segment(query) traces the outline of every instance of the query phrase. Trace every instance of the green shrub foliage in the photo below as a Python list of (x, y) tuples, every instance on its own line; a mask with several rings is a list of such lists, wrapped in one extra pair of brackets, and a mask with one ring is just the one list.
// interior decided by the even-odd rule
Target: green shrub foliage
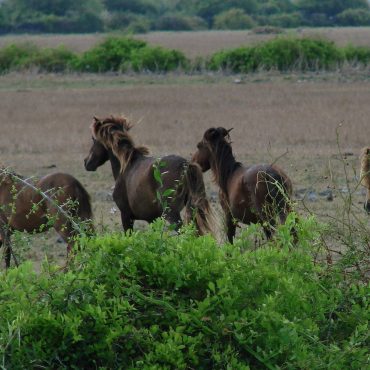
[(352, 47), (348, 48), (339, 48), (333, 42), (323, 39), (297, 38), (288, 38), (278, 38), (258, 45), (247, 47), (243, 47), (230, 50), (224, 50), (216, 53), (209, 59), (208, 68), (215, 70), (228, 70), (233, 72), (242, 73), (254, 72), (260, 69), (275, 69), (281, 71), (298, 70), (302, 71), (327, 69), (328, 70), (340, 67), (345, 61), (349, 62), (356, 61), (367, 64), (369, 60), (368, 54), (369, 48)]
[(89, 72), (97, 72), (118, 71), (122, 65), (130, 61), (133, 51), (140, 49), (147, 45), (144, 41), (129, 38), (109, 37), (101, 43), (84, 53), (81, 57), (76, 66), (76, 69)]
[(171, 50), (165, 49), (161, 47), (146, 47), (136, 50), (132, 55), (131, 62), (131, 66), (134, 71), (166, 72), (177, 69), (186, 69), (189, 63), (185, 57), (182, 53), (176, 50)]
[(295, 70), (304, 71), (329, 70), (339, 68), (345, 63), (367, 66), (370, 60), (370, 47), (358, 47), (350, 45), (344, 48), (336, 46), (333, 42), (322, 39), (279, 37), (267, 42), (251, 46), (217, 52), (206, 60), (197, 57), (192, 61), (188, 60), (181, 51), (150, 46), (144, 41), (126, 37), (110, 37), (88, 50), (81, 55), (76, 54), (62, 46), (55, 48), (40, 48), (31, 44), (12, 44), (0, 49), (0, 73), (31, 68), (44, 72), (61, 72), (70, 71), (100, 73), (109, 72), (123, 72), (127, 70), (132, 70), (136, 72), (167, 72), (175, 70), (200, 70), (204, 69), (237, 73), (247, 73), (257, 71), (261, 69), (285, 71)]
[(299, 368), (306, 369), (333, 368), (364, 368), (367, 358), (368, 287), (344, 282), (334, 269), (329, 272), (312, 262), (310, 247), (315, 239), (315, 222), (310, 218), (299, 226), (300, 244), (293, 248), (289, 231), (293, 221), (279, 228), (275, 241), (257, 250), (253, 247), (253, 236), (237, 240), (234, 246), (228, 244), (220, 246), (209, 236), (195, 237), (192, 228), (185, 229), (180, 235), (174, 236), (165, 231), (165, 224), (160, 220), (152, 225), (148, 231), (129, 234), (113, 234), (80, 241), (80, 249), (67, 272), (62, 273), (45, 263), (43, 272), (36, 276), (29, 263), (0, 275), (0, 362), (3, 368), (94, 368), (177, 369), (194, 368), (201, 369), (228, 368), (232, 369)]

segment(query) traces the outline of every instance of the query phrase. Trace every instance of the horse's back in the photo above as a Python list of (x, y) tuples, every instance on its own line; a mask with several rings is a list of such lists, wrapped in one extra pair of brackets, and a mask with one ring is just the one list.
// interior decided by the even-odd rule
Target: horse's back
[(50, 190), (55, 190), (52, 192), (54, 200), (55, 198), (58, 203), (64, 203), (69, 200), (78, 201), (78, 207), (75, 207), (77, 215), (83, 219), (92, 219), (92, 213), (90, 196), (82, 184), (74, 176), (67, 173), (59, 172), (55, 172), (45, 176), (38, 181), (37, 186), (41, 190), (50, 194)]

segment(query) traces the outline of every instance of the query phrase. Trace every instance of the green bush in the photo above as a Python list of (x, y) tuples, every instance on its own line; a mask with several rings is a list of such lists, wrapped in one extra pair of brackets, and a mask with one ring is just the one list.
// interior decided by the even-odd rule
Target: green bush
[(228, 51), (223, 51), (215, 53), (210, 59), (208, 65), (211, 70), (229, 70), (233, 72), (242, 72), (244, 73), (256, 71), (258, 69), (276, 69), (281, 71), (294, 70), (314, 70), (335, 68), (343, 62), (344, 56), (343, 51), (336, 47), (333, 42), (324, 40), (314, 39), (278, 38), (255, 46), (239, 48)]
[(182, 369), (189, 368), (206, 369), (215, 368), (246, 369), (250, 368), (331, 369), (364, 368), (368, 359), (368, 286), (346, 282), (333, 268), (329, 271), (312, 262), (310, 246), (317, 243), (317, 225), (312, 217), (298, 225), (300, 244), (293, 248), (289, 231), (295, 220), (289, 217), (287, 224), (279, 228), (275, 240), (254, 251), (254, 231), (250, 229), (233, 246), (228, 244), (220, 246), (209, 236), (195, 237), (192, 228), (186, 228), (180, 235), (174, 236), (165, 231), (163, 221), (157, 221), (145, 232), (138, 231), (128, 235), (114, 234), (80, 241), (81, 249), (65, 274), (46, 264), (39, 276), (32, 272), (32, 266), (28, 263), (0, 275), (0, 360), (3, 368), (91, 368)]
[(235, 30), (248, 29), (253, 28), (256, 24), (252, 17), (246, 14), (242, 9), (233, 8), (226, 11), (222, 12), (214, 17), (213, 28), (216, 29), (222, 29)]
[(129, 38), (109, 37), (106, 40), (84, 53), (75, 65), (76, 70), (91, 72), (96, 72), (119, 71), (121, 66), (126, 63), (130, 62), (133, 51), (146, 47), (146, 42)]
[(131, 66), (134, 71), (138, 72), (142, 71), (161, 72), (166, 72), (178, 69), (186, 69), (189, 63), (184, 54), (176, 50), (171, 50), (165, 49), (161, 47), (147, 47), (136, 50), (132, 53), (131, 62)]
[(77, 58), (76, 54), (62, 46), (55, 48), (41, 48), (38, 52), (31, 56), (25, 64), (25, 66), (29, 67), (33, 66), (38, 68), (42, 72), (64, 72), (70, 70), (73, 65), (77, 62)]
[(0, 49), (0, 73), (5, 73), (14, 70), (23, 68), (28, 62), (29, 60), (37, 54), (38, 50), (36, 46), (32, 44), (10, 44)]
[(350, 45), (348, 45), (343, 49), (345, 56), (345, 58), (348, 62), (356, 64), (361, 64), (367, 66), (370, 62), (370, 48), (368, 47), (362, 47)]

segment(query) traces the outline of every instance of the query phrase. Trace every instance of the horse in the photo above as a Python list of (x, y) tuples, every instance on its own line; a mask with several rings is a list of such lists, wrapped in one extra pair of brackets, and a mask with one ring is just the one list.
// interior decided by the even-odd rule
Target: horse
[(365, 187), (367, 188), (366, 201), (365, 199), (364, 207), (365, 211), (369, 214), (370, 214), (370, 147), (366, 147), (362, 149), (360, 157), (360, 172), (361, 184)]
[(197, 145), (197, 150), (191, 159), (201, 166), (203, 173), (211, 169), (215, 182), (219, 187), (219, 199), (225, 215), (226, 228), (228, 240), (232, 244), (238, 222), (246, 224), (261, 223), (267, 238), (271, 238), (277, 215), (282, 223), (284, 223), (290, 210), (290, 198), (292, 194), (292, 183), (288, 176), (277, 165), (258, 164), (247, 167), (236, 161), (232, 149), (230, 139), (230, 131), (222, 127), (206, 129), (201, 141)]
[(181, 156), (175, 155), (167, 155), (157, 159), (149, 155), (148, 147), (137, 147), (129, 133), (132, 126), (126, 118), (110, 116), (104, 119), (95, 118), (90, 128), (92, 133), (92, 144), (88, 156), (84, 159), (85, 170), (94, 171), (109, 160), (111, 164), (115, 185), (112, 197), (120, 210), (122, 226), (125, 231), (132, 229), (135, 220), (143, 220), (150, 223), (161, 216), (178, 230), (182, 224), (180, 213), (185, 206), (185, 223), (189, 223), (193, 219), (199, 235), (212, 233), (212, 213), (210, 205), (207, 199), (203, 177), (200, 167), (196, 163), (191, 163)]
[(24, 179), (20, 176), (5, 169), (0, 169), (0, 247), (4, 243), (5, 265), (7, 269), (10, 265), (11, 254), (10, 237), (13, 231), (24, 231), (29, 233), (44, 232), (52, 226), (67, 244), (67, 255), (72, 247), (72, 238), (76, 233), (76, 220), (90, 222), (92, 215), (90, 197), (83, 185), (71, 175), (66, 173), (55, 173), (49, 174), (34, 182)]

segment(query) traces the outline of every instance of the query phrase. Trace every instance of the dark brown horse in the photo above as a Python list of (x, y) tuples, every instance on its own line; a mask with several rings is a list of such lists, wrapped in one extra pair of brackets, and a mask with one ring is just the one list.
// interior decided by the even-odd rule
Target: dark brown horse
[(367, 190), (366, 195), (366, 199), (364, 204), (364, 208), (367, 213), (370, 214), (370, 147), (366, 147), (362, 149), (360, 157), (361, 170), (360, 173), (361, 183)]
[(91, 128), (93, 139), (93, 143), (88, 156), (85, 160), (85, 168), (89, 171), (94, 171), (105, 162), (110, 160), (115, 181), (115, 187), (113, 197), (121, 213), (122, 226), (124, 230), (132, 229), (134, 220), (143, 220), (150, 222), (163, 215), (170, 224), (175, 224), (178, 228), (182, 223), (180, 212), (185, 206), (186, 222), (193, 218), (200, 234), (211, 232), (212, 223), (210, 221), (211, 209), (206, 196), (202, 173), (200, 168), (197, 164), (191, 163), (178, 155), (170, 155), (157, 159), (148, 155), (148, 149), (144, 147), (137, 147), (129, 134), (131, 126), (125, 118), (119, 117), (110, 117), (102, 120), (95, 118)]
[(219, 187), (220, 202), (224, 211), (228, 238), (231, 244), (235, 235), (237, 221), (248, 224), (261, 222), (267, 237), (271, 237), (277, 215), (283, 224), (290, 209), (289, 199), (292, 192), (292, 185), (290, 179), (281, 169), (274, 165), (260, 164), (247, 167), (236, 161), (232, 151), (229, 134), (230, 130), (221, 127), (208, 129), (197, 146), (198, 150), (193, 156), (193, 160), (199, 164), (204, 172), (210, 169), (213, 173), (215, 181)]
[(9, 268), (11, 255), (10, 236), (13, 231), (40, 232), (45, 231), (52, 226), (67, 244), (67, 253), (71, 248), (71, 237), (75, 235), (78, 221), (87, 221), (92, 219), (92, 213), (89, 195), (80, 182), (71, 175), (63, 173), (56, 173), (50, 174), (33, 183), (24, 179), (18, 175), (3, 169), (0, 172), (0, 234), (1, 238), (0, 245), (4, 243), (5, 253), (5, 265)]

